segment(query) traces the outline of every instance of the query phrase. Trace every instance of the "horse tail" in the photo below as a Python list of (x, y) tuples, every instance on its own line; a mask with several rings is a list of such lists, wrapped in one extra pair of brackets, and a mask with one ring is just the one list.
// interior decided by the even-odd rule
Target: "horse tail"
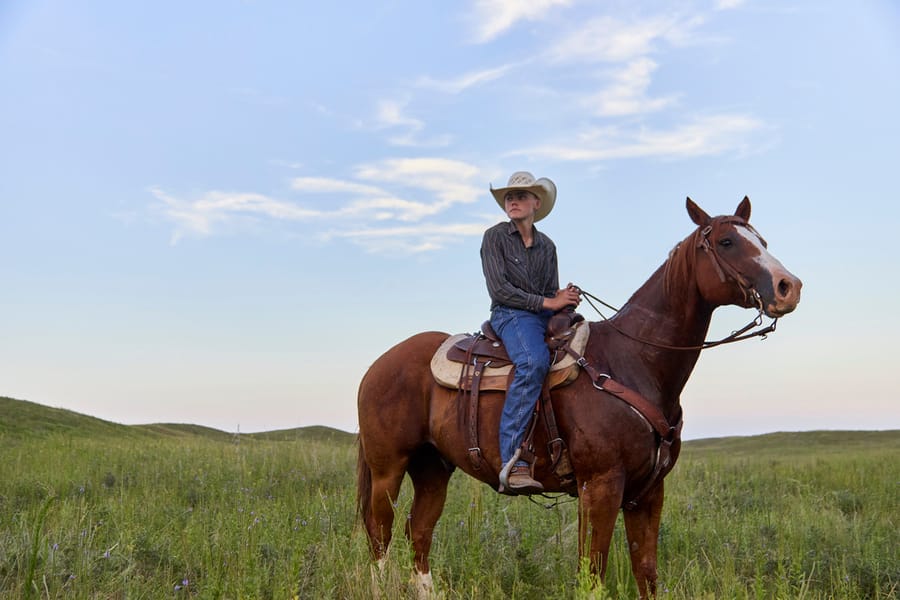
[(363, 522), (367, 519), (371, 512), (372, 480), (371, 471), (365, 459), (361, 437), (358, 437), (357, 442), (358, 447), (357, 470), (357, 519)]

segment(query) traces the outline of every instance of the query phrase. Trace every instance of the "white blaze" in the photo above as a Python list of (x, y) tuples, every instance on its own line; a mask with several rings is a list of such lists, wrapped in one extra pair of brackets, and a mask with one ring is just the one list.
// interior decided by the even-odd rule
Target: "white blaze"
[(786, 270), (780, 261), (768, 252), (767, 248), (763, 244), (759, 237), (749, 229), (745, 227), (735, 227), (737, 233), (752, 245), (759, 251), (759, 254), (754, 260), (769, 273), (782, 272), (786, 272)]

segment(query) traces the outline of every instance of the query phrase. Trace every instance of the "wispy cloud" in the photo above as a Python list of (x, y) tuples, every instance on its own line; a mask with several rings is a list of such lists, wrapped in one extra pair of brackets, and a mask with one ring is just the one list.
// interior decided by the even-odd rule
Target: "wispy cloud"
[(650, 55), (658, 50), (657, 45), (661, 40), (671, 42), (685, 38), (688, 31), (700, 23), (693, 19), (686, 20), (671, 16), (658, 16), (630, 21), (626, 21), (613, 17), (605, 16), (591, 20), (564, 36), (547, 50), (545, 57), (550, 63), (597, 63), (604, 62), (619, 63)]
[(462, 161), (440, 158), (408, 158), (404, 159), (388, 159), (374, 163), (359, 166), (356, 170), (357, 176), (362, 180), (383, 182), (421, 189), (438, 197), (440, 206), (447, 207), (456, 203), (471, 203), (476, 201), (483, 190), (483, 182), (474, 183), (480, 175), (480, 169)]
[[(694, 115), (679, 109), (684, 93), (675, 88), (654, 86), (654, 77), (665, 68), (669, 52), (690, 44), (711, 43), (703, 34), (708, 14), (666, 12), (648, 16), (602, 16), (580, 21), (561, 9), (575, 4), (577, 0), (473, 0), (477, 42), (489, 43), (522, 22), (555, 21), (554, 35), (533, 46), (534, 53), (493, 67), (469, 64), (459, 75), (440, 78), (423, 74), (410, 85), (377, 102), (364, 124), (354, 121), (354, 128), (381, 134), (389, 146), (422, 149), (446, 148), (458, 141), (452, 136), (431, 133), (422, 96), (437, 93), (460, 97), (447, 99), (448, 110), (471, 106), (470, 102), (486, 102), (484, 113), (496, 115), (494, 100), (476, 88), (509, 80), (533, 97), (536, 85), (552, 94), (553, 120), (563, 126), (535, 138), (542, 142), (518, 148), (501, 156), (560, 161), (598, 162), (629, 158), (684, 159), (693, 157), (745, 153), (763, 146), (766, 124), (754, 115), (714, 113)], [(345, 168), (337, 178), (315, 174), (292, 178), (286, 199), (256, 193), (211, 191), (187, 200), (157, 188), (152, 189), (158, 212), (173, 225), (172, 243), (186, 236), (210, 236), (244, 229), (283, 226), (302, 230), (305, 237), (331, 244), (344, 239), (371, 252), (421, 253), (445, 247), (465, 237), (478, 235), (497, 218), (463, 211), (485, 197), (487, 176), (473, 164), (439, 156), (377, 159)], [(716, 9), (736, 8), (742, 0), (717, 0)], [(234, 90), (249, 99), (263, 101), (253, 90)], [(316, 112), (334, 118), (332, 110), (315, 104)], [(289, 164), (300, 172), (310, 169), (308, 164)], [(577, 124), (578, 130), (564, 129), (566, 124)]]
[(345, 239), (372, 253), (405, 254), (415, 254), (443, 249), (454, 244), (465, 237), (480, 237), (488, 226), (495, 224), (498, 219), (491, 217), (464, 223), (444, 224), (424, 223), (419, 225), (403, 227), (363, 227), (355, 229), (337, 230), (328, 231), (320, 234), (320, 240), (329, 241), (335, 238)]
[[(590, 93), (569, 91), (568, 98), (562, 95), (557, 107), (568, 105), (586, 109), (595, 116), (608, 117), (630, 116), (660, 111), (677, 101), (678, 93), (651, 98), (648, 94), (654, 73), (660, 65), (650, 57), (660, 52), (666, 46), (678, 46), (690, 43), (695, 31), (706, 21), (701, 15), (686, 16), (659, 15), (628, 20), (609, 16), (599, 17), (576, 25), (569, 31), (559, 30), (557, 42), (518, 61), (491, 68), (471, 70), (455, 77), (440, 79), (430, 76), (420, 76), (413, 87), (457, 95), (483, 84), (508, 78), (527, 64), (533, 71), (525, 81), (535, 82), (534, 74), (544, 71), (557, 72), (584, 64), (608, 63), (620, 66), (599, 79), (601, 87)], [(474, 10), (481, 22), (481, 41), (489, 41), (520, 20), (536, 21), (547, 17), (553, 8), (567, 6), (573, 3), (567, 0), (476, 0)], [(416, 96), (409, 92), (406, 100), (381, 100), (376, 109), (377, 127), (392, 132), (387, 141), (392, 145), (415, 147), (445, 147), (453, 141), (449, 135), (425, 138), (426, 123), (421, 119), (410, 115), (409, 107)], [(566, 94), (565, 88), (555, 88), (555, 93)], [(519, 79), (515, 84), (521, 88), (523, 82)]]
[(454, 206), (473, 203), (485, 194), (481, 170), (467, 163), (443, 158), (395, 158), (356, 166), (353, 178), (298, 177), (291, 180), (291, 191), (302, 195), (302, 203), (271, 198), (262, 194), (214, 191), (206, 192), (196, 199), (183, 200), (156, 187), (149, 190), (157, 200), (156, 210), (174, 225), (171, 241), (174, 245), (187, 236), (204, 237), (252, 227), (257, 229), (282, 224), (305, 225), (314, 229), (308, 234), (321, 240), (348, 239), (370, 251), (403, 249), (407, 252), (422, 252), (445, 246), (466, 236), (481, 234), (485, 227), (485, 219), (477, 215), (470, 223), (445, 224), (447, 212)]
[(408, 101), (383, 100), (378, 103), (376, 114), (376, 126), (380, 129), (400, 130), (400, 133), (392, 135), (388, 138), (389, 143), (398, 146), (425, 147), (443, 147), (448, 145), (451, 140), (450, 136), (444, 135), (431, 138), (425, 138), (421, 135), (426, 126), (422, 120), (410, 116), (405, 113)]
[(734, 9), (739, 7), (744, 4), (745, 0), (717, 0), (714, 7), (718, 10), (725, 10)]
[(592, 161), (648, 157), (674, 159), (723, 154), (727, 152), (747, 152), (750, 148), (749, 136), (765, 129), (764, 123), (754, 117), (743, 115), (711, 115), (698, 117), (687, 123), (668, 129), (655, 129), (644, 127), (632, 129), (614, 126), (593, 129), (586, 132), (573, 141), (545, 144), (511, 152), (511, 157), (520, 155), (566, 161)]
[(382, 195), (384, 192), (379, 188), (368, 185), (355, 182), (321, 177), (299, 177), (292, 180), (291, 185), (292, 189), (303, 192), (320, 193), (334, 193), (369, 196), (376, 195)]
[(554, 8), (572, 5), (572, 0), (476, 0), (473, 8), (474, 40), (478, 43), (488, 42), (503, 34), (521, 20), (532, 21), (539, 20)]
[(457, 77), (443, 80), (436, 79), (428, 76), (420, 77), (416, 83), (417, 87), (432, 89), (445, 93), (452, 94), (458, 94), (468, 89), (484, 83), (496, 80), (504, 76), (517, 65), (513, 64), (509, 64), (497, 67), (466, 73)]
[(198, 200), (188, 201), (179, 199), (157, 187), (152, 187), (149, 192), (160, 202), (156, 207), (164, 217), (174, 223), (175, 228), (172, 234), (171, 243), (176, 243), (186, 235), (208, 236), (219, 228), (224, 228), (240, 223), (258, 219), (299, 221), (322, 217), (322, 211), (305, 209), (292, 203), (276, 200), (260, 194), (252, 193), (234, 193), (218, 191), (205, 192)]
[(385, 127), (401, 127), (406, 128), (415, 133), (419, 131), (424, 127), (424, 123), (420, 120), (407, 116), (403, 112), (408, 102), (401, 102), (386, 100), (382, 100), (378, 105), (376, 117), (380, 126)]
[(613, 74), (611, 83), (597, 93), (589, 95), (584, 101), (586, 108), (599, 116), (624, 116), (658, 111), (672, 104), (677, 97), (673, 95), (657, 98), (647, 97), (647, 91), (650, 86), (652, 73), (657, 69), (657, 63), (649, 58), (638, 58)]

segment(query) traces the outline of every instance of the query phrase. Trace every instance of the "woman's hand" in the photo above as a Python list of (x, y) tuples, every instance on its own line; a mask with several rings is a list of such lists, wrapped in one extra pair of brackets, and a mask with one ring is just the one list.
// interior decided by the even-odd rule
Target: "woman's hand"
[(545, 298), (543, 302), (543, 308), (555, 311), (561, 310), (569, 306), (577, 307), (581, 300), (580, 295), (580, 289), (569, 282), (566, 288), (558, 290), (553, 298)]

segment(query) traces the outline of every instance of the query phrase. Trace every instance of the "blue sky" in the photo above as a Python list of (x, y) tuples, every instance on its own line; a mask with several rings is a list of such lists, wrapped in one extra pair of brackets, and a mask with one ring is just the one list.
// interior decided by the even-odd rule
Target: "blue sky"
[[(804, 281), (803, 300), (768, 339), (706, 351), (682, 396), (687, 439), (785, 430), (900, 428), (897, 307), (900, 144), (900, 9), (894, 1), (774, 1), (581, 2), (574, 0), (423, 2), (152, 2), (13, 0), (0, 4), (0, 315), (0, 393), (123, 423), (186, 422), (248, 432), (320, 424), (356, 431), (355, 392), (365, 369), (388, 347), (420, 330), (475, 331), (489, 313), (478, 253), (483, 230), (504, 218), (487, 190), (522, 168), (557, 182), (558, 205), (540, 227), (558, 243), (561, 277), (616, 305), (624, 302), (692, 229), (683, 201), (689, 195), (711, 214), (731, 213), (745, 194), (753, 200), (753, 222), (780, 261)], [(729, 307), (716, 312), (710, 336), (719, 337), (747, 322), (753, 314)]]

